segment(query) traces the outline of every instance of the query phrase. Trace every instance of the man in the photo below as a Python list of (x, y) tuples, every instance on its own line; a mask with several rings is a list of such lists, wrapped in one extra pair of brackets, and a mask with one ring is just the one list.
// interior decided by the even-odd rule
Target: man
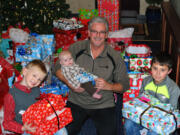
[(68, 99), (67, 106), (71, 107), (73, 118), (73, 122), (67, 126), (68, 134), (71, 135), (77, 135), (86, 119), (90, 117), (93, 121), (97, 130), (97, 135), (116, 135), (116, 111), (113, 92), (122, 93), (129, 88), (129, 80), (128, 76), (126, 72), (126, 67), (119, 53), (109, 46), (105, 41), (108, 36), (108, 24), (107, 20), (101, 17), (94, 17), (89, 23), (88, 28), (88, 32), (89, 40), (80, 41), (70, 46), (69, 51), (71, 52), (74, 59), (77, 64), (82, 67), (87, 71), (99, 77), (95, 80), (97, 89), (102, 89), (99, 93), (103, 97), (100, 99), (95, 99), (90, 96), (84, 89), (80, 87), (75, 89), (68, 82), (62, 74), (60, 68), (59, 62), (58, 61), (55, 67), (56, 75), (59, 79), (63, 81), (71, 88)]

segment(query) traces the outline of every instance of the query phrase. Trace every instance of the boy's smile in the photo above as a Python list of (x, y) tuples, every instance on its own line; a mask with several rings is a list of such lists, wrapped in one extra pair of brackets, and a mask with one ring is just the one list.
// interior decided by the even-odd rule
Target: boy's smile
[(169, 69), (167, 65), (161, 65), (157, 62), (155, 63), (153, 63), (151, 68), (152, 76), (156, 84), (158, 84), (162, 82), (166, 77), (166, 76), (170, 74), (171, 70), (172, 69)]
[(34, 66), (28, 69), (26, 67), (23, 71), (24, 78), (21, 83), (23, 85), (27, 87), (28, 88), (32, 88), (37, 86), (42, 82), (46, 75), (46, 74), (41, 71), (37, 66)]

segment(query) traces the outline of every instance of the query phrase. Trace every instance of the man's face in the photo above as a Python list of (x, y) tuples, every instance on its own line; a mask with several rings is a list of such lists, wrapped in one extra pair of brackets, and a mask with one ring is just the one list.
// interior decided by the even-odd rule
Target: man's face
[(104, 45), (105, 39), (107, 38), (108, 34), (106, 31), (106, 27), (104, 23), (93, 23), (90, 30), (88, 30), (88, 34), (90, 38), (91, 45), (98, 46), (96, 47), (103, 45)]
[(157, 62), (155, 63), (153, 63), (151, 68), (152, 76), (156, 84), (158, 84), (162, 82), (169, 73), (170, 75), (171, 69), (169, 69), (167, 65), (161, 65)]
[(64, 66), (72, 66), (74, 62), (72, 57), (71, 54), (67, 53), (69, 54), (64, 54), (66, 55), (62, 56), (62, 58), (60, 58), (60, 64)]

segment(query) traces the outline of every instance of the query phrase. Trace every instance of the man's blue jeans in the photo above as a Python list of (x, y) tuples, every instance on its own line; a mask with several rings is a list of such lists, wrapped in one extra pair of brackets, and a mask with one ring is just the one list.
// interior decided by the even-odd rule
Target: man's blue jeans
[(144, 135), (159, 135), (157, 133), (151, 130), (149, 130), (145, 129), (144, 127), (136, 123), (131, 120), (127, 119), (125, 119), (125, 122), (124, 127), (126, 135), (141, 135), (141, 132), (139, 131), (145, 131), (146, 130), (147, 132), (148, 133)]

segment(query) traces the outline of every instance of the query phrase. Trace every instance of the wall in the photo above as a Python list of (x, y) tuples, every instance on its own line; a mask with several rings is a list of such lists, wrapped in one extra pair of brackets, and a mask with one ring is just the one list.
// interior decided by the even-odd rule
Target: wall
[(171, 2), (173, 6), (174, 7), (176, 12), (180, 19), (180, 0), (171, 0)]
[[(148, 5), (145, 0), (140, 0), (140, 12), (139, 13), (143, 15), (145, 15), (145, 12)], [(168, 0), (163, 0), (166, 1), (170, 1)], [(179, 1), (180, 1), (180, 0), (176, 0)]]
[[(78, 13), (78, 9), (80, 8), (93, 9), (95, 8), (95, 0), (66, 0), (66, 1), (70, 6), (70, 10), (74, 13)], [(145, 14), (146, 9), (148, 5), (145, 0), (140, 0), (140, 11), (139, 13), (143, 15)], [(170, 1), (168, 0), (163, 0), (166, 1)], [(176, 0), (176, 1), (180, 1), (180, 0)]]
[(95, 0), (66, 0), (66, 3), (70, 5), (70, 10), (74, 13), (78, 13), (78, 9), (81, 8), (90, 9), (94, 9), (95, 7)]

